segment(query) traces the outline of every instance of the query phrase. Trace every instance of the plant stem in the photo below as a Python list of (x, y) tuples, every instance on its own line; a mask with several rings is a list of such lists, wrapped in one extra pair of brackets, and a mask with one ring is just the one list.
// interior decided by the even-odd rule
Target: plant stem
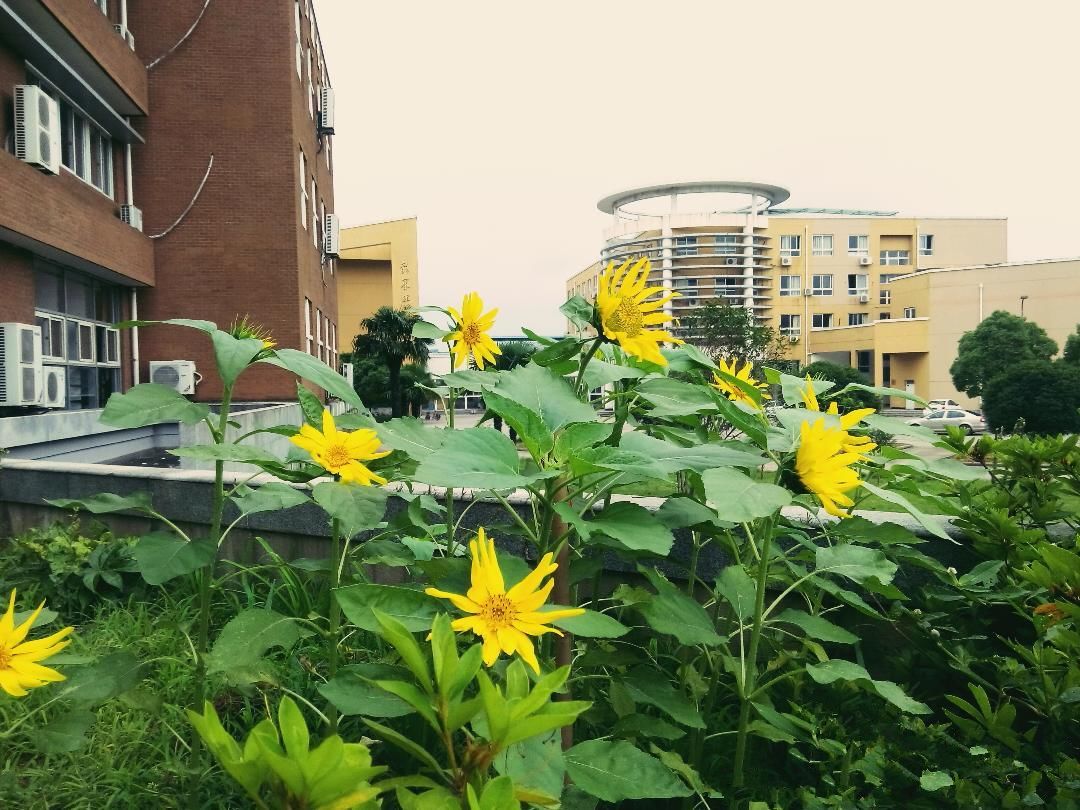
[(589, 347), (587, 351), (582, 354), (579, 364), (579, 368), (576, 377), (574, 387), (575, 392), (580, 396), (582, 392), (581, 389), (584, 373), (588, 365), (596, 351), (603, 342), (604, 338), (600, 333)]
[[(733, 788), (741, 788), (744, 784), (745, 774), (744, 772), (751, 704), (758, 674), (757, 657), (762, 630), (765, 597), (770, 561), (769, 556), (775, 520), (770, 519), (765, 522), (765, 530), (762, 534), (758, 573), (756, 585), (754, 616), (749, 647), (744, 664), (743, 676), (740, 683), (739, 696), (741, 702), (733, 774)], [(737, 800), (733, 794), (732, 808)], [(746, 526), (748, 534), (751, 530)]]
[[(343, 563), (341, 545), (340, 520), (333, 518), (331, 528), (331, 558), (332, 564), (329, 601), (327, 641), (328, 680), (332, 680), (337, 673), (339, 661), (339, 641), (341, 618), (341, 609), (334, 592), (340, 586)], [(331, 735), (336, 733), (340, 715), (333, 703), (328, 703), (329, 730)]]
[[(558, 547), (556, 560), (558, 567), (554, 573), (553, 599), (556, 604), (567, 606), (571, 605), (570, 582), (570, 564), (571, 556), (570, 537)], [(556, 636), (554, 646), (556, 667), (569, 666), (572, 659), (572, 639), (569, 633), (564, 631), (562, 635)], [(551, 508), (549, 518), (547, 539), (548, 549), (554, 548), (558, 538), (566, 534), (567, 526), (561, 517)], [(557, 478), (550, 491), (556, 503), (566, 498), (566, 487), (564, 478)], [(573, 725), (566, 725), (561, 730), (563, 750), (567, 750), (573, 746)], [(555, 694), (556, 700), (571, 700), (571, 692), (568, 682), (564, 692)]]

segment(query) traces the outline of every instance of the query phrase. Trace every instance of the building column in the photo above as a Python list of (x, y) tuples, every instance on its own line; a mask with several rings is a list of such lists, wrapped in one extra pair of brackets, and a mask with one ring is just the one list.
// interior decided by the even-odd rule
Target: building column
[(754, 193), (751, 197), (750, 210), (746, 217), (746, 221), (743, 227), (742, 252), (743, 274), (743, 306), (747, 309), (756, 317), (757, 311), (753, 309), (754, 299), (754, 291), (753, 287), (754, 277), (754, 234), (757, 217), (758, 196)]
[[(662, 257), (661, 261), (662, 275), (661, 285), (663, 289), (663, 296), (667, 297), (673, 289), (673, 277), (672, 273), (673, 261), (673, 237), (670, 215), (663, 215), (661, 233)], [(671, 300), (664, 302), (663, 309), (664, 314), (670, 316), (674, 313)], [(675, 203), (673, 198), (672, 204), (674, 208)]]

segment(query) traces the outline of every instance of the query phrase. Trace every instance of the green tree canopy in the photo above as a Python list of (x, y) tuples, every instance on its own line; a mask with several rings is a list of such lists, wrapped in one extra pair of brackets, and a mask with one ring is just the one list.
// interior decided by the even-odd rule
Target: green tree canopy
[(390, 401), (393, 417), (401, 416), (403, 408), (401, 380), (401, 368), (407, 359), (425, 367), (429, 356), (430, 339), (413, 337), (413, 326), (420, 320), (420, 316), (407, 310), (398, 310), (385, 306), (379, 308), (374, 314), (360, 322), (361, 333), (354, 338), (353, 345), (354, 362), (361, 358), (375, 358), (386, 367), (389, 379)]
[(1024, 422), (1024, 431), (1041, 434), (1080, 433), (1080, 366), (1061, 361), (1053, 363), (1046, 360), (1027, 360), (1006, 369), (1007, 373), (997, 375), (987, 384), (983, 393), (983, 411), (989, 427), (994, 430), (1012, 431), (1021, 418)]
[(770, 326), (758, 324), (752, 312), (748, 309), (710, 301), (681, 319), (680, 329), (688, 335), (687, 339), (716, 360), (733, 358), (742, 361), (750, 360), (754, 365), (783, 358), (789, 342), (773, 330)]
[(1062, 360), (1067, 363), (1080, 366), (1080, 325), (1078, 325), (1076, 331), (1067, 337), (1062, 353)]
[[(826, 397), (834, 390), (838, 391), (850, 383), (867, 384), (865, 377), (855, 368), (825, 361), (817, 361), (804, 367), (800, 373), (803, 377), (808, 373), (811, 378), (829, 380), (836, 384), (835, 388), (826, 393)], [(851, 390), (835, 398), (839, 409), (843, 412), (863, 408), (881, 409), (881, 399), (876, 395), (864, 390)], [(822, 402), (823, 409), (828, 406)], [(832, 401), (831, 396), (828, 401)]]
[(965, 333), (959, 340), (957, 356), (950, 369), (954, 387), (973, 397), (980, 397), (991, 380), (1004, 373), (1009, 373), (1020, 363), (1037, 360), (1048, 362), (1057, 352), (1058, 346), (1039, 325), (999, 309), (987, 317), (973, 330)]
[(390, 401), (389, 373), (384, 363), (377, 358), (366, 356), (354, 356), (352, 360), (353, 370), (353, 386), (359, 396), (369, 408), (389, 407)]

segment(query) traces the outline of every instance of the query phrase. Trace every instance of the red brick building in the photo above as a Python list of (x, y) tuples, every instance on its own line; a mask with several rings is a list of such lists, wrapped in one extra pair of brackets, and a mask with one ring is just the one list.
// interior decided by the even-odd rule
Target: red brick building
[[(311, 0), (0, 0), (0, 320), (41, 326), (43, 366), (62, 369), (66, 380), (65, 408), (101, 408), (111, 392), (148, 379), (150, 361), (191, 360), (203, 378), (193, 396), (211, 401), (221, 395), (206, 337), (175, 326), (115, 332), (110, 325), (126, 318), (203, 318), (225, 326), (242, 315), (270, 329), (279, 346), (302, 349), (336, 366), (336, 288), (333, 261), (324, 254), (324, 220), (334, 210), (332, 136), (319, 129), (323, 92), (330, 84)], [(292, 376), (268, 367), (246, 375), (236, 397), (243, 400), (291, 399), (295, 390)], [(51, 166), (41, 158), (52, 142)]]

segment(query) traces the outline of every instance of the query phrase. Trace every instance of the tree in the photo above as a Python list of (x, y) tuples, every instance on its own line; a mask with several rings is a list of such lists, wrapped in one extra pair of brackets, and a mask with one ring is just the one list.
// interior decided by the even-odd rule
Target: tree
[(431, 401), (433, 395), (430, 390), (434, 385), (434, 380), (428, 371), (416, 363), (403, 366), (401, 373), (401, 384), (404, 403), (409, 414), (413, 416), (419, 416), (424, 406)]
[(403, 407), (401, 381), (401, 368), (407, 359), (424, 367), (427, 363), (431, 339), (413, 337), (413, 326), (421, 320), (419, 316), (407, 310), (398, 310), (385, 306), (379, 308), (374, 314), (360, 322), (362, 332), (355, 337), (353, 343), (353, 358), (373, 358), (379, 360), (388, 371), (391, 409), (393, 417), (401, 416)]
[[(508, 371), (520, 366), (525, 366), (530, 362), (532, 357), (538, 350), (538, 346), (532, 341), (524, 339), (511, 339), (497, 342), (502, 353), (495, 357), (494, 369), (498, 371)], [(493, 424), (496, 430), (502, 431), (502, 417), (493, 414)], [(510, 437), (514, 438), (512, 430)], [(470, 358), (471, 365), (475, 365)]]
[(751, 310), (710, 301), (681, 319), (680, 327), (688, 336), (688, 341), (701, 349), (715, 360), (726, 360), (735, 359), (741, 362), (750, 361), (755, 365), (784, 358), (789, 341), (775, 332), (770, 326), (758, 324)]
[(987, 384), (983, 394), (983, 413), (991, 430), (1012, 431), (1019, 420), (1023, 420), (1025, 432), (1044, 434), (1074, 433), (1080, 431), (1080, 366), (1059, 360), (1053, 363), (1046, 360), (1027, 360), (1006, 369)]
[(972, 397), (980, 397), (989, 382), (1001, 374), (1009, 372), (1021, 362), (1042, 360), (1047, 363), (1057, 352), (1058, 346), (1039, 325), (999, 309), (984, 319), (975, 329), (965, 333), (959, 340), (957, 356), (950, 369), (954, 386)]
[[(835, 383), (835, 387), (824, 394), (828, 401), (835, 400), (841, 413), (862, 408), (880, 409), (881, 405), (880, 397), (868, 391), (854, 389), (836, 397), (829, 396), (834, 391), (838, 391), (851, 383), (866, 384), (866, 379), (857, 369), (825, 361), (818, 361), (805, 366), (799, 374), (816, 379), (828, 380)], [(828, 404), (822, 403), (824, 409)]]
[(389, 373), (386, 367), (379, 359), (372, 357), (354, 357), (352, 361), (353, 369), (353, 387), (362, 400), (369, 408), (388, 407), (390, 403)]
[(1077, 326), (1076, 331), (1067, 337), (1062, 353), (1062, 361), (1074, 365), (1080, 366), (1080, 326)]

